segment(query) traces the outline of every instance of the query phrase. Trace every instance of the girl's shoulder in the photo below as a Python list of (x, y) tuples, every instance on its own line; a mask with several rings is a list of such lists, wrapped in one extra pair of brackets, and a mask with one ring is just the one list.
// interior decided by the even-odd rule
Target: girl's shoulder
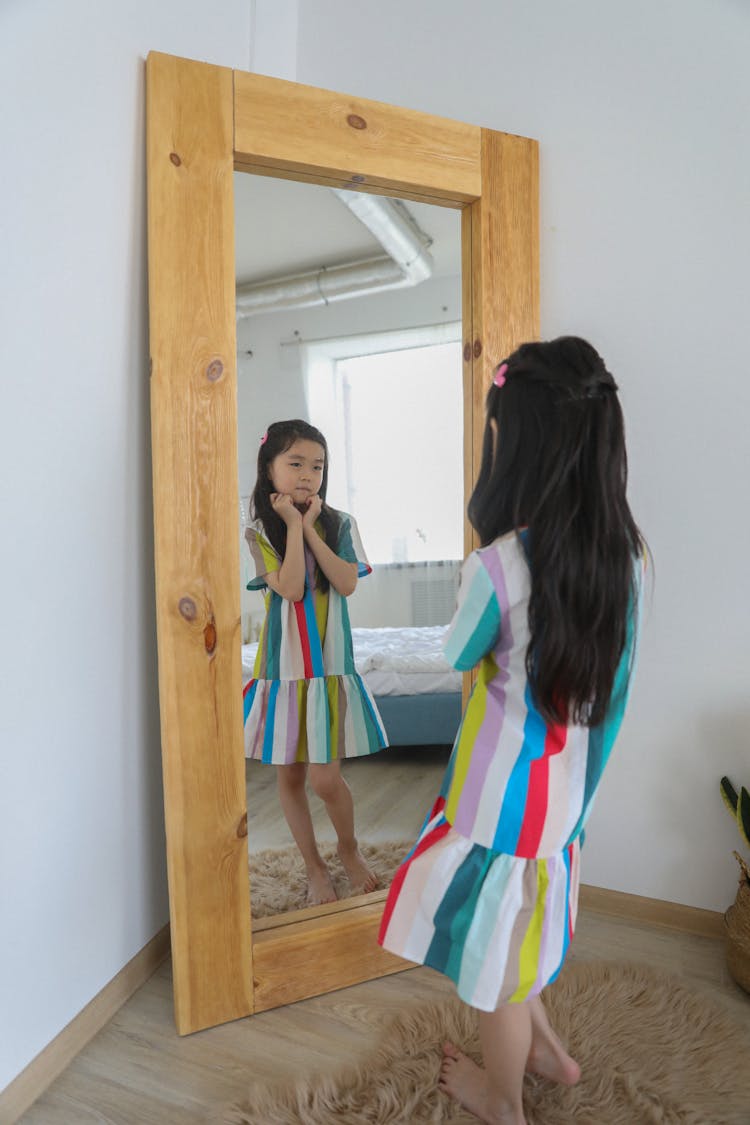
[(355, 535), (359, 536), (358, 526), (354, 517), (349, 513), (342, 510), (336, 509), (329, 505), (327, 505), (328, 512), (332, 515), (339, 530), (339, 535), (342, 532), (350, 531)]
[(490, 543), (471, 552), (486, 566), (491, 564), (493, 560), (499, 560), (506, 565), (519, 561), (527, 566), (526, 531), (517, 532), (513, 530), (503, 535), (498, 537)]
[(256, 519), (251, 521), (246, 525), (245, 538), (252, 550), (254, 546), (262, 551), (270, 552), (278, 557), (278, 553), (270, 539), (268, 533), (260, 519)]
[(258, 537), (267, 538), (267, 533), (262, 522), (259, 518), (249, 521), (246, 526), (246, 534), (253, 534)]
[(471, 552), (464, 564), (462, 580), (471, 579), (480, 571), (484, 572), (483, 579), (484, 583), (492, 586), (504, 604), (513, 604), (529, 597), (531, 579), (527, 554), (523, 540), (524, 533), (517, 534), (513, 531), (495, 539), (490, 543)]

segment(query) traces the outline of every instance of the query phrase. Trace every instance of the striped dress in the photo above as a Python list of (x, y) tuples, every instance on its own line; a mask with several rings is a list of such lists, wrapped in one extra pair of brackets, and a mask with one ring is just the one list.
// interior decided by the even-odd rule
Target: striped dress
[[(244, 685), (245, 756), (278, 765), (300, 762), (320, 763), (377, 752), (388, 744), (375, 702), (355, 667), (347, 602), (332, 586), (325, 593), (315, 586), (316, 561), (305, 544), (305, 588), (302, 600), (295, 602), (283, 598), (268, 587), (264, 576), (280, 568), (282, 561), (265, 535), (262, 525), (256, 521), (247, 528), (246, 537), (257, 573), (247, 589), (266, 589), (266, 616), (260, 639), (252, 678)], [(371, 573), (354, 519), (339, 511), (340, 527), (336, 553), (344, 560), (357, 563), (359, 577)], [(323, 535), (320, 524), (315, 527)]]
[(471, 554), (463, 565), (457, 609), (445, 640), (445, 656), (454, 667), (466, 671), (479, 663), (478, 676), (459, 730), (440, 793), (413, 848), (397, 872), (389, 892), (379, 934), (380, 944), (397, 955), (439, 970), (455, 982), (459, 996), (474, 1008), (491, 1012), (506, 1002), (521, 1002), (538, 993), (559, 974), (572, 936), (576, 917), (582, 830), (624, 713), (635, 651), (640, 594), (630, 612), (627, 639), (606, 718), (600, 727), (549, 725), (539, 714), (532, 699), (524, 663), (529, 640), (528, 611), (531, 580), (522, 539), (512, 533)]

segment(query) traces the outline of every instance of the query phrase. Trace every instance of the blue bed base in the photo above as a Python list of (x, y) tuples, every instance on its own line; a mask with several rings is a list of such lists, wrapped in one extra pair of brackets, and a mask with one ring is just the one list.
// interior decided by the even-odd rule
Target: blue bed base
[(461, 692), (394, 696), (374, 696), (391, 746), (434, 745), (452, 745), (460, 723), (462, 698)]

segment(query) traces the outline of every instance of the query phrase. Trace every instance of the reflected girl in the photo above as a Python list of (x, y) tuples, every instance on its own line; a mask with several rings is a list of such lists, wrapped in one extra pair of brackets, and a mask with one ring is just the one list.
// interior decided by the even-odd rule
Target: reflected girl
[(310, 905), (334, 901), (336, 896), (328, 869), (317, 847), (305, 787), (306, 777), (325, 805), (337, 836), (337, 851), (355, 894), (375, 890), (376, 880), (359, 851), (355, 833), (352, 794), (340, 771), (340, 758), (373, 754), (388, 745), (384, 729), (372, 697), (355, 668), (346, 599), (370, 569), (354, 519), (325, 503), (328, 464), (327, 445), (322, 433), (304, 420), (274, 422), (260, 441), (256, 485), (251, 500), (251, 524), (245, 534), (257, 572), (247, 589), (267, 589), (266, 612), (252, 679), (244, 687), (245, 744), (247, 756), (276, 765), (280, 800), (286, 820), (306, 866)]

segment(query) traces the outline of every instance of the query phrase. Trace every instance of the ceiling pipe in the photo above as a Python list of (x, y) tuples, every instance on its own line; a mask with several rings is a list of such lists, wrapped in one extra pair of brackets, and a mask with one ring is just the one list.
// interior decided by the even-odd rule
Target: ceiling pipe
[(385, 290), (415, 285), (431, 276), (434, 265), (428, 247), (432, 241), (419, 228), (404, 205), (397, 200), (338, 189), (332, 189), (339, 198), (373, 234), (387, 252), (388, 257), (375, 257), (267, 281), (238, 285), (236, 292), (236, 310), (238, 318), (294, 308), (322, 305)]
[(419, 227), (404, 204), (399, 200), (342, 189), (331, 190), (369, 230), (380, 243), (384, 250), (401, 268), (409, 284), (417, 284), (431, 276), (433, 269), (433, 260), (428, 248), (433, 241)]

